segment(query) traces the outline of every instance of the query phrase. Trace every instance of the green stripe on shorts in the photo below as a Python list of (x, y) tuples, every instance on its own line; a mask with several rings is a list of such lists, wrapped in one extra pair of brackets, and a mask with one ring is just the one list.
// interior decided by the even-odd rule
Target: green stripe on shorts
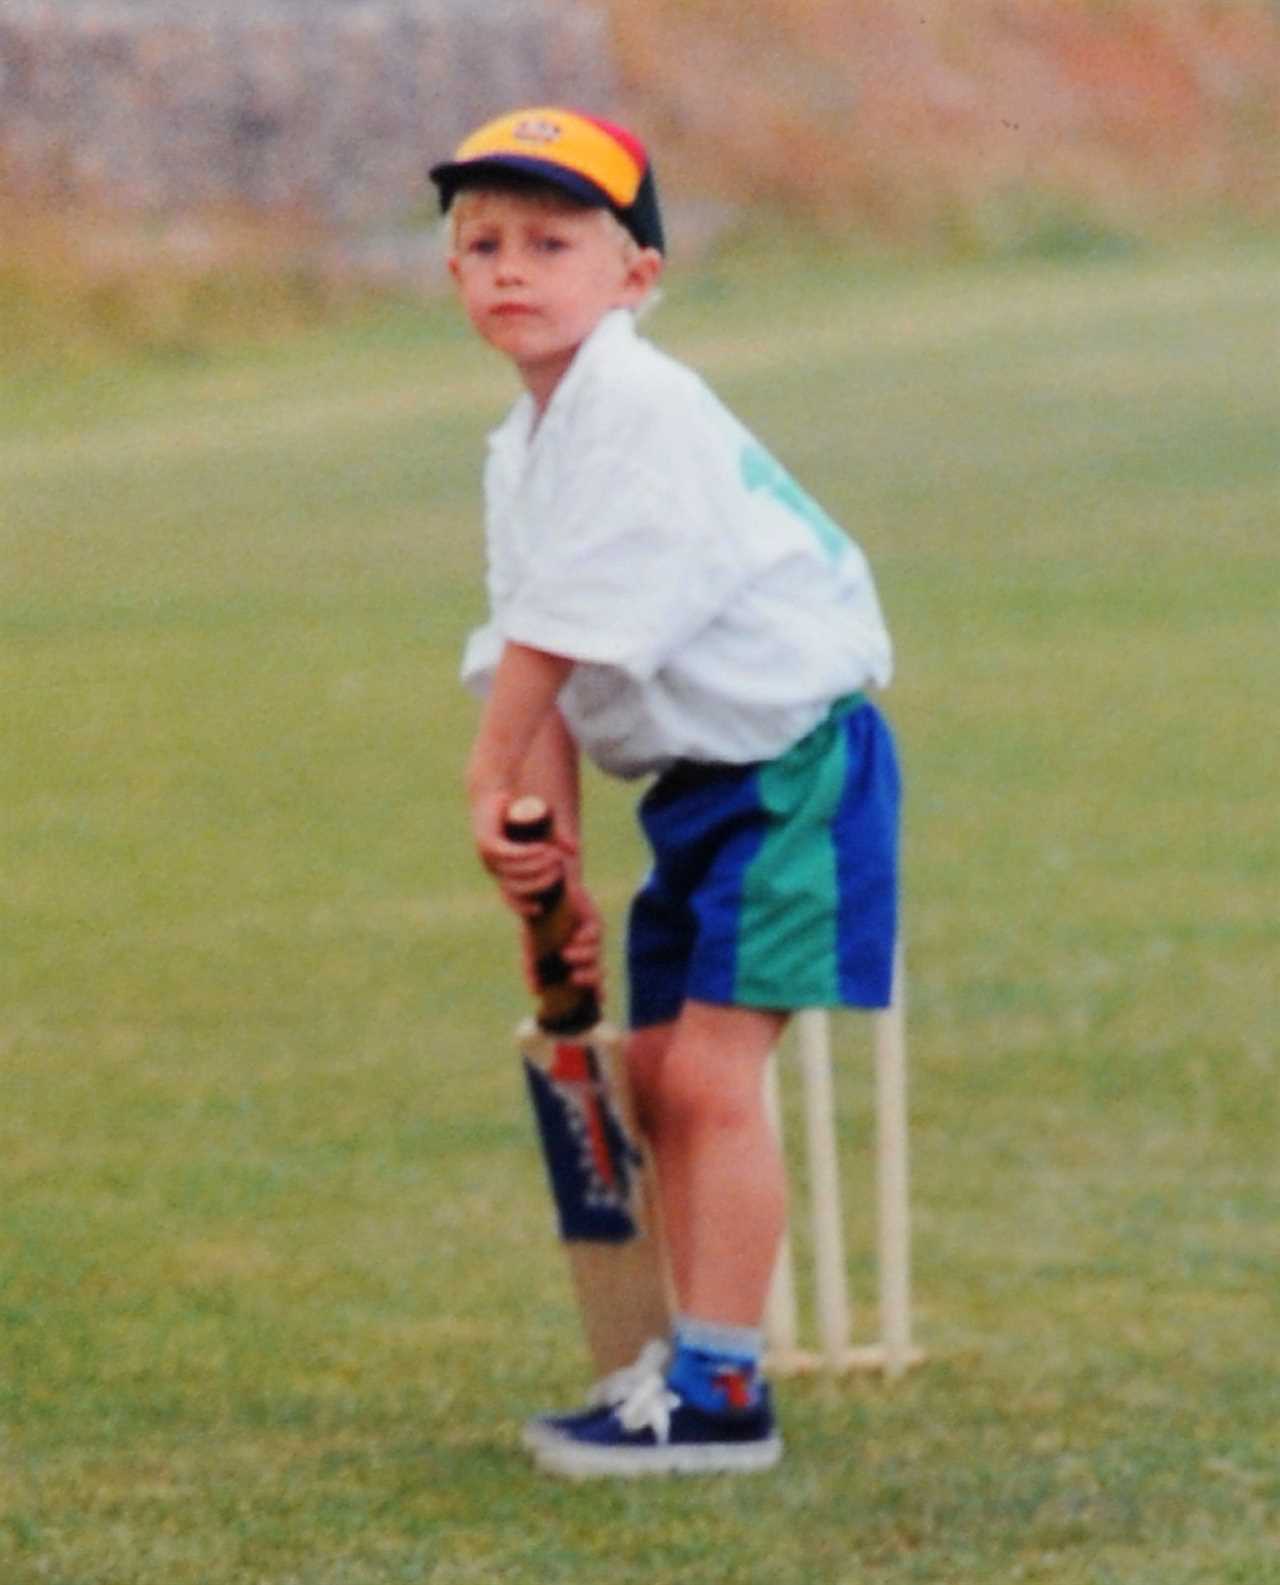
[(837, 1004), (840, 1000), (837, 954), (839, 894), (836, 853), (830, 827), (844, 792), (847, 768), (842, 719), (866, 701), (861, 693), (839, 701), (823, 721), (791, 749), (758, 772), (759, 799), (771, 822), (760, 848), (744, 873), (734, 999), (746, 1005), (791, 1008)]

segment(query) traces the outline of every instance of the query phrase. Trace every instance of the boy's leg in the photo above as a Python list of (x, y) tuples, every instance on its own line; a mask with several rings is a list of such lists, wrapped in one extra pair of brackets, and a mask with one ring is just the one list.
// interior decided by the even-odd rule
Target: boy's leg
[(670, 1368), (636, 1381), (630, 1395), (611, 1410), (558, 1422), (534, 1450), (546, 1469), (573, 1476), (761, 1470), (771, 1467), (782, 1453), (767, 1388), (759, 1377), (760, 1325), (784, 1217), (785, 1183), (781, 1155), (764, 1107), (763, 1067), (786, 1019), (779, 1014), (689, 1002), (673, 1025), (641, 1031), (631, 1041), (629, 1064), (638, 1117), (654, 1154), (662, 1212), (680, 1313)]
[(764, 1069), (785, 1022), (785, 1014), (689, 1001), (675, 1023), (635, 1033), (627, 1059), (640, 1122), (654, 1156), (671, 1270), (681, 1315), (702, 1322), (754, 1328), (760, 1325), (785, 1218), (785, 1167), (764, 1106)]

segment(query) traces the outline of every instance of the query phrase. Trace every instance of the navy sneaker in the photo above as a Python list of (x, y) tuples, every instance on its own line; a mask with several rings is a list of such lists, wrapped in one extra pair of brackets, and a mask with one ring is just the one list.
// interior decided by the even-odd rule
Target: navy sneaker
[(614, 1408), (576, 1417), (541, 1439), (534, 1450), (538, 1465), (547, 1471), (572, 1478), (669, 1474), (738, 1473), (762, 1471), (775, 1465), (782, 1455), (782, 1440), (777, 1431), (768, 1388), (762, 1385), (758, 1401), (752, 1408), (718, 1413), (704, 1411), (685, 1401), (656, 1371), (638, 1385), (626, 1400)]
[(598, 1418), (604, 1418), (615, 1408), (626, 1401), (642, 1383), (664, 1371), (671, 1358), (671, 1347), (665, 1340), (655, 1338), (646, 1343), (633, 1363), (616, 1370), (594, 1384), (582, 1409), (566, 1414), (536, 1416), (522, 1427), (522, 1441), (529, 1450), (536, 1452), (545, 1442), (576, 1431), (578, 1427)]

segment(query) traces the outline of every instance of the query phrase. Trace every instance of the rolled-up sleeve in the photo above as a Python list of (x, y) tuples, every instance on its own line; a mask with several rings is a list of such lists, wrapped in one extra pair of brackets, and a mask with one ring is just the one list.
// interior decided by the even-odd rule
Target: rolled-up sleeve
[(503, 635), (496, 622), (491, 620), (470, 633), (465, 643), (460, 669), (461, 680), (466, 689), (478, 697), (485, 697), (490, 690), (503, 647)]

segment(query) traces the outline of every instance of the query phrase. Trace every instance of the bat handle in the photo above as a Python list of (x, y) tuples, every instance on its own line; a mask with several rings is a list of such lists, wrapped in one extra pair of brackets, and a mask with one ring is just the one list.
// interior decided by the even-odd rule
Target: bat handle
[[(599, 1021), (601, 1012), (598, 996), (592, 987), (574, 984), (562, 949), (572, 936), (577, 922), (563, 876), (534, 897), (539, 912), (526, 923), (534, 949), (534, 974), (539, 990), (537, 1022), (547, 1034), (581, 1034)], [(510, 841), (531, 843), (551, 841), (555, 830), (550, 809), (542, 799), (531, 794), (515, 800), (507, 810), (503, 831)]]

